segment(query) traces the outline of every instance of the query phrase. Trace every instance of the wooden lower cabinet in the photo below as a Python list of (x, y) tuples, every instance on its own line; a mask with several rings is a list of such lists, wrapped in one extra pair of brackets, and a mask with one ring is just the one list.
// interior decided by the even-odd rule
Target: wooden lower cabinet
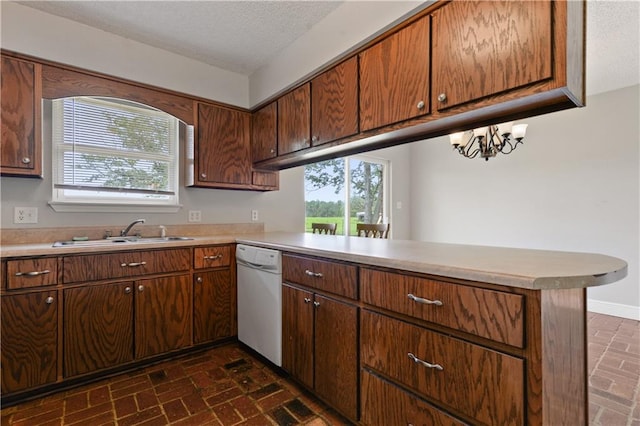
[(283, 368), (304, 385), (313, 390), (321, 398), (347, 417), (356, 420), (358, 413), (358, 364), (357, 341), (358, 308), (350, 304), (318, 294), (284, 284), (282, 289), (283, 293)]
[(191, 288), (190, 275), (184, 275), (141, 280), (136, 281), (136, 296), (135, 307), (136, 311), (135, 326), (135, 358), (143, 358), (179, 349), (190, 345), (191, 341), (192, 319)]
[(361, 378), (361, 392), (362, 408), (361, 425), (419, 425), (442, 426), (456, 426), (465, 424), (395, 385), (367, 371), (363, 371)]
[(236, 301), (235, 297), (235, 286), (229, 269), (215, 271), (194, 273), (193, 297), (194, 333), (194, 343), (199, 344), (226, 338), (237, 334), (234, 326), (235, 308)]
[(122, 282), (112, 284), (92, 285), (64, 290), (64, 377), (70, 377), (104, 369), (133, 361), (134, 357), (133, 345), (134, 303), (134, 282)]
[(377, 372), (450, 410), (472, 419), (476, 423), (487, 425), (523, 425), (525, 417), (525, 363), (522, 359), (433, 331), (364, 309), (361, 315), (361, 361), (363, 366)]
[(57, 378), (58, 328), (58, 303), (56, 290), (14, 295), (3, 295), (1, 299), (0, 325), (2, 338), (1, 363), (2, 367), (1, 376), (1, 390), (3, 395), (55, 382)]

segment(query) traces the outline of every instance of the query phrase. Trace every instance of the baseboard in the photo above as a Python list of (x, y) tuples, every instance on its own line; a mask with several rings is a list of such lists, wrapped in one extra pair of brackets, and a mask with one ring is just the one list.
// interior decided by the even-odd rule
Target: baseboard
[(592, 312), (620, 317), (635, 320), (640, 320), (640, 307), (631, 305), (626, 305), (609, 302), (599, 301), (601, 300), (587, 299), (587, 309)]

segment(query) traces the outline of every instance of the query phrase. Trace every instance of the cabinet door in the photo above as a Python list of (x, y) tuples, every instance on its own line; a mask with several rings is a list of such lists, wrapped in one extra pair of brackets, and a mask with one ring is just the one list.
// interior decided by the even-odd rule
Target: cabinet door
[(278, 155), (286, 154), (310, 147), (310, 84), (308, 83), (284, 95), (278, 99)]
[(320, 396), (345, 415), (352, 419), (357, 418), (358, 357), (357, 352), (357, 337), (358, 311), (357, 307), (322, 296), (316, 294), (314, 302), (315, 318), (315, 391)]
[(198, 103), (198, 120), (197, 145), (195, 154), (198, 167), (197, 171), (196, 182), (204, 184), (211, 183), (216, 183), (242, 185), (251, 185), (251, 172), (252, 168), (250, 146), (250, 114), (208, 104)]
[(55, 382), (57, 377), (57, 366), (58, 304), (56, 291), (50, 291), (27, 294), (3, 296), (1, 300), (0, 327), (2, 338), (1, 362), (2, 368), (1, 392), (5, 394)]
[(133, 360), (133, 282), (125, 282), (105, 285), (94, 285), (64, 290), (64, 376), (68, 377), (91, 372), (125, 363)]
[(2, 55), (1, 80), (1, 91), (0, 95), (1, 109), (0, 121), (2, 142), (0, 162), (3, 175), (18, 175), (41, 176), (41, 157), (40, 118), (41, 113), (40, 100), (41, 87), (40, 78), (40, 65), (8, 57)]
[(433, 73), (434, 85), (433, 94), (435, 107), (440, 110), (508, 90), (552, 78), (552, 39), (553, 23), (551, 18), (553, 2), (535, 1), (461, 1), (448, 3), (433, 13)]
[(135, 338), (135, 348), (136, 358), (142, 358), (166, 352), (188, 346), (191, 342), (191, 309), (191, 286), (189, 274), (171, 277), (141, 280), (136, 282), (137, 287), (136, 291)]
[(252, 161), (257, 162), (276, 157), (277, 155), (277, 102), (273, 102), (252, 114), (252, 140), (251, 144), (252, 150)]
[(429, 17), (426, 16), (395, 33), (360, 54), (360, 130), (365, 131), (420, 116), (429, 113), (429, 74), (430, 30)]
[(313, 293), (284, 285), (282, 285), (282, 328), (283, 346), (282, 351), (282, 367), (294, 377), (309, 388), (313, 388), (314, 369), (313, 350), (313, 311), (312, 307)]
[(193, 293), (194, 307), (194, 343), (198, 344), (232, 336), (237, 334), (233, 327), (235, 314), (235, 286), (229, 269), (203, 273), (194, 274), (194, 289)]
[(312, 80), (311, 85), (311, 98), (312, 104), (311, 108), (312, 118), (311, 122), (312, 136), (312, 145), (317, 146), (335, 140), (353, 135), (358, 132), (358, 76), (357, 57), (354, 57), (334, 67)]

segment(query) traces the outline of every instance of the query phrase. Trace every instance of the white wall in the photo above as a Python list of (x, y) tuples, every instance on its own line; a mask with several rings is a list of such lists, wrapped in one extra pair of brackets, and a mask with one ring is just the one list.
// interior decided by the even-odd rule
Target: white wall
[(468, 160), (453, 152), (446, 137), (411, 144), (411, 227), (415, 240), (601, 253), (625, 259), (629, 265), (628, 277), (616, 283), (588, 290), (589, 308), (596, 311), (640, 320), (640, 248), (640, 200), (639, 149), (640, 85), (588, 97), (587, 107), (569, 110), (523, 120), (529, 124), (525, 145), (510, 155), (484, 161), (479, 159)]

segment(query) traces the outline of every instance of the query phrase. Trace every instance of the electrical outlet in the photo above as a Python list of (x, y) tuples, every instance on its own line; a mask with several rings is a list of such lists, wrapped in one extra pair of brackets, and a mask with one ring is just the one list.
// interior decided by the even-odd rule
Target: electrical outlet
[(258, 210), (252, 210), (251, 213), (251, 220), (254, 221), (258, 221), (259, 216), (258, 215)]
[(34, 207), (14, 207), (14, 223), (19, 224), (34, 224), (38, 223), (38, 208)]
[(188, 222), (201, 222), (201, 211), (197, 210), (189, 210), (188, 215)]

